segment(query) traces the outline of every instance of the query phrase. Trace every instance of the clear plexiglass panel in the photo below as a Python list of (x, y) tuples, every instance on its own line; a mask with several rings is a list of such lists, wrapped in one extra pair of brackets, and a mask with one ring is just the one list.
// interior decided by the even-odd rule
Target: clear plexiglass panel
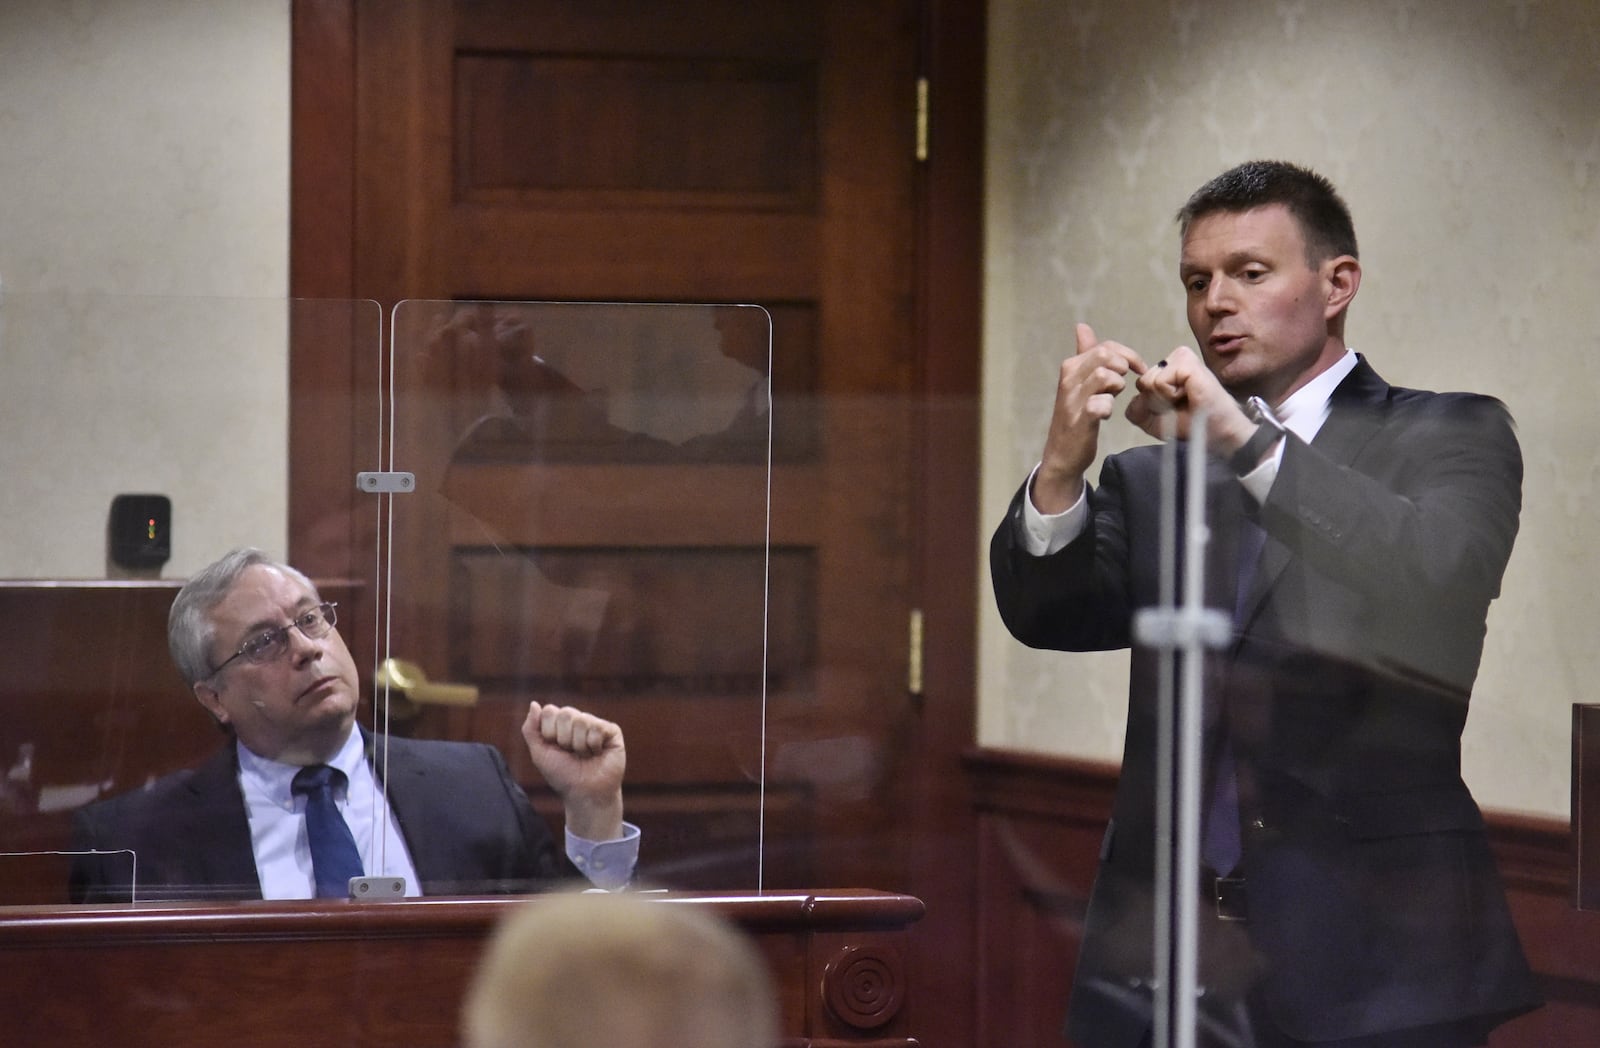
[[(762, 884), (764, 702), (769, 678), (792, 675), (809, 654), (789, 630), (769, 639), (770, 318), (759, 307), (405, 302), (386, 317), (375, 302), (7, 295), (0, 307), (7, 390), (6, 476), (20, 496), (8, 503), (2, 613), (9, 646), (34, 653), (7, 677), (0, 744), (0, 904), (301, 897), (248, 839), (261, 816), (242, 752), (289, 761), (326, 689), (309, 667), (348, 665), (358, 734), (372, 756), (371, 822), (356, 827), (370, 875), (410, 848), (410, 895), (536, 888), (520, 868), (441, 877), (424, 819), (405, 827), (413, 796), (397, 789), (399, 740), (489, 744), (559, 846), (564, 805), (521, 734), (530, 703), (575, 708), (621, 725), (627, 745), (626, 818), (645, 829), (635, 886), (754, 889)], [(167, 614), (184, 581), (242, 546), (282, 561), (291, 543), (315, 565), (306, 595), (337, 604), (335, 630), (317, 638), (290, 631), (288, 650), (254, 662), (233, 652), (304, 608), (272, 605), (232, 624), (209, 611), (198, 666), (181, 673), (167, 647)], [(290, 455), (297, 470), (343, 471), (354, 497), (324, 509), (301, 498), (290, 521)], [(291, 423), (289, 358), (354, 360), (357, 374), (296, 391)], [(113, 498), (140, 495), (136, 550), (111, 555)]]
[(389, 631), (381, 640), (380, 705), (396, 735), (489, 743), (553, 826), (563, 822), (563, 805), (535, 763), (521, 731), (532, 704), (569, 707), (621, 725), (626, 745), (626, 818), (644, 828), (636, 885), (699, 889), (756, 888), (761, 882), (763, 711), (768, 680), (801, 656), (767, 629), (771, 326), (766, 310), (750, 306), (436, 301), (409, 300), (393, 309), (386, 473), (367, 482), (391, 490), (376, 538)]
[[(281, 559), (289, 542), (290, 350), (314, 356), (376, 358), (383, 316), (376, 302), (8, 292), (0, 298), (0, 465), (9, 496), (0, 503), (0, 625), (9, 655), (0, 700), (0, 905), (67, 902), (74, 816), (95, 802), (143, 795), (170, 776), (231, 761), (230, 739), (194, 696), (168, 654), (167, 615), (182, 581), (234, 547), (258, 547)], [(143, 825), (88, 842), (112, 853), (79, 860), (96, 865), (94, 894), (109, 897), (229, 896), (248, 889), (249, 868), (206, 876), (147, 854), (139, 863)], [(327, 599), (339, 602), (341, 634), (371, 638), (377, 626), (365, 586), (343, 569), (317, 578)], [(183, 829), (183, 811), (162, 807), (180, 845), (165, 850), (197, 855), (245, 825), (235, 784), (232, 821)], [(347, 386), (303, 394), (330, 433), (354, 433), (360, 408)], [(349, 511), (331, 508), (308, 530), (329, 536), (353, 530)], [(349, 454), (351, 449), (312, 446), (303, 455)]]

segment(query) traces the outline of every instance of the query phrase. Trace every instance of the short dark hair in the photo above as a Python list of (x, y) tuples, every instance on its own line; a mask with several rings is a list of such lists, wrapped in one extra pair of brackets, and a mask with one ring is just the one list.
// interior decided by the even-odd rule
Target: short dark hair
[(1359, 258), (1356, 236), (1349, 209), (1328, 179), (1307, 168), (1283, 161), (1256, 160), (1241, 164), (1213, 178), (1193, 193), (1176, 216), (1184, 237), (1195, 220), (1217, 212), (1236, 213), (1276, 204), (1284, 205), (1299, 224), (1307, 245), (1308, 261), (1314, 264), (1342, 254)]

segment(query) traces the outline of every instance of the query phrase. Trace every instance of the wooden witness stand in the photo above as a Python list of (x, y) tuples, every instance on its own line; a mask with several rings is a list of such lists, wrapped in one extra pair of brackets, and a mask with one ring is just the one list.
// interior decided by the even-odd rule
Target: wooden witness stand
[[(125, 1046), (265, 1048), (280, 1045), (403, 1045), (415, 1048), (456, 1045), (460, 1003), (487, 936), (511, 908), (541, 903), (535, 898), (445, 898), (374, 904), (325, 902), (97, 907), (0, 907), (0, 1015), (5, 1015), (5, 1043), (69, 1048), (114, 1043)], [(770, 964), (779, 996), (784, 1048), (862, 1045), (872, 1048), (916, 1048), (900, 1010), (906, 991), (906, 931), (924, 912), (919, 899), (890, 893), (844, 890), (813, 893), (731, 894), (677, 893), (660, 895), (660, 904), (709, 907), (752, 934)]]
[[(21, 816), (0, 812), (0, 1026), (0, 1045), (176, 1048), (381, 1045), (427, 1048), (455, 1046), (462, 995), (490, 932), (509, 909), (541, 901), (535, 897), (428, 898), (389, 903), (299, 902), (77, 906), (65, 905), (70, 810), (58, 806)], [(0, 694), (0, 758), (10, 761), (24, 742), (33, 746), (29, 783), (51, 790), (85, 782), (114, 794), (216, 752), (219, 734), (182, 691), (165, 652), (164, 621), (178, 583), (160, 580), (89, 583), (8, 582), (0, 586), (0, 623), (17, 650), (33, 656), (16, 662)], [(784, 1048), (913, 1048), (909, 1001), (910, 927), (923, 916), (924, 903), (912, 896), (877, 891), (807, 889), (758, 893), (674, 892), (657, 896), (663, 905), (710, 906), (755, 937), (778, 987)], [(364, 591), (346, 578), (318, 585), (358, 622)], [(102, 638), (85, 650), (77, 636)]]

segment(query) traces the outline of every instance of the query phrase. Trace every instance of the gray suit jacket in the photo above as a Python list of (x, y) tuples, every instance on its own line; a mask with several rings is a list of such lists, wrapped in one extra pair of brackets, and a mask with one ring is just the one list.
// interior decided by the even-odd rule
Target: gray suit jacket
[[(1331, 397), (1329, 417), (1310, 446), (1291, 436), (1259, 523), (1268, 535), (1229, 649), (1207, 659), (1207, 750), (1226, 731), (1240, 774), (1249, 921), (1203, 928), (1201, 979), (1221, 1014), (1248, 998), (1263, 1004), (1283, 1032), (1311, 1041), (1516, 1014), (1537, 1002), (1476, 805), (1460, 775), (1459, 741), (1485, 635), (1485, 618), (1511, 551), (1520, 508), (1521, 458), (1509, 415), (1494, 399), (1391, 388), (1362, 360)], [(1144, 446), (1109, 458), (1091, 498), (1092, 524), (1083, 536), (1052, 557), (1032, 557), (1017, 541), (1021, 491), (991, 542), (991, 572), (999, 610), (1011, 633), (1032, 647), (1100, 651), (1130, 645), (1132, 613), (1158, 602), (1160, 450)], [(1154, 651), (1134, 650), (1125, 748), (1113, 814), (1088, 911), (1069, 1015), (1069, 1033), (1082, 1044), (1137, 1045), (1149, 1022), (1155, 787), (1159, 663)], [(1218, 464), (1208, 479), (1207, 606), (1233, 609), (1239, 524), (1251, 510), (1236, 479)]]
[[(405, 838), (425, 894), (473, 894), (527, 891), (559, 878), (577, 875), (544, 820), (535, 812), (495, 748), (482, 744), (389, 738), (387, 761), (369, 736), (368, 750)], [(231, 743), (203, 765), (163, 777), (137, 790), (83, 807), (74, 816), (74, 850), (120, 853), (75, 856), (68, 891), (73, 901), (128, 901), (134, 861), (120, 850), (136, 853), (139, 900), (261, 899), (243, 796), (238, 783), (236, 749)]]

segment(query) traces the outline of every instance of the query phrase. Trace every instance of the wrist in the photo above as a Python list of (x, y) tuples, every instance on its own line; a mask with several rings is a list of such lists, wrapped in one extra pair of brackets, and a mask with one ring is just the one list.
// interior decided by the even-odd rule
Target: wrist
[(1085, 484), (1082, 474), (1049, 474), (1042, 465), (1035, 471), (1028, 495), (1034, 507), (1041, 515), (1050, 516), (1057, 515), (1071, 508), (1082, 496)]
[(1255, 426), (1254, 430), (1248, 437), (1230, 456), (1229, 465), (1237, 476), (1244, 476), (1257, 468), (1271, 450), (1285, 434), (1285, 429), (1263, 400), (1259, 397), (1251, 397), (1244, 406), (1244, 414)]
[(564, 806), (565, 829), (575, 836), (592, 841), (603, 841), (616, 839), (622, 835), (623, 823), (623, 803), (619, 790), (616, 795), (597, 801), (568, 797)]

